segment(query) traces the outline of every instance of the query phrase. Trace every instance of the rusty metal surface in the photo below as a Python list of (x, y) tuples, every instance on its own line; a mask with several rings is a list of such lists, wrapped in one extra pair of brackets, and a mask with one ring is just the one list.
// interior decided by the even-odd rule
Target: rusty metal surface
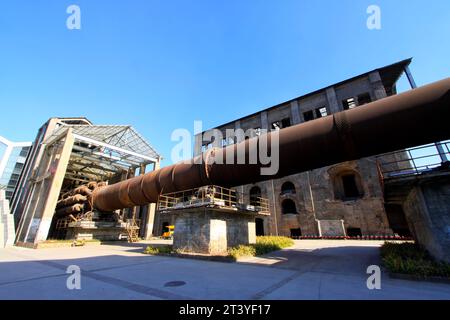
[[(450, 78), (438, 82), (398, 95), (373, 102), (369, 104), (312, 121), (287, 128), (279, 131), (279, 172), (272, 176), (264, 176), (260, 174), (261, 164), (217, 164), (210, 160), (221, 159), (225, 163), (226, 155), (234, 149), (235, 159), (238, 146), (246, 145), (246, 159), (249, 159), (250, 150), (256, 145), (252, 139), (221, 149), (208, 150), (202, 157), (208, 161), (205, 165), (192, 160), (163, 168), (157, 171), (109, 186), (96, 189), (93, 195), (94, 206), (99, 210), (108, 211), (156, 202), (160, 194), (190, 189), (208, 185), (218, 185), (226, 187), (238, 186), (281, 177), (334, 164), (443, 140), (450, 138)], [(270, 145), (271, 133), (267, 135)]]

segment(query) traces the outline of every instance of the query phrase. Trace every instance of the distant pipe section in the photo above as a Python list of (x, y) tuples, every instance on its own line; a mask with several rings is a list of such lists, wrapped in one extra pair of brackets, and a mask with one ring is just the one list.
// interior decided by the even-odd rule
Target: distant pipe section
[[(213, 149), (193, 159), (166, 167), (156, 171), (108, 186), (96, 189), (93, 195), (93, 206), (101, 211), (110, 211), (157, 202), (160, 194), (191, 189), (207, 185), (217, 185), (228, 187), (243, 185), (277, 178), (334, 164), (444, 140), (450, 138), (450, 78), (397, 95), (386, 98), (355, 108), (312, 121), (283, 129), (277, 132), (279, 136), (279, 170), (276, 175), (268, 176), (261, 175), (261, 168), (268, 167), (261, 164), (249, 164), (250, 154), (257, 152), (258, 144), (252, 139), (220, 149)], [(237, 164), (237, 149), (245, 146), (245, 164)], [(233, 152), (235, 164), (226, 164), (227, 154)], [(272, 132), (267, 134), (269, 154), (271, 144)]]

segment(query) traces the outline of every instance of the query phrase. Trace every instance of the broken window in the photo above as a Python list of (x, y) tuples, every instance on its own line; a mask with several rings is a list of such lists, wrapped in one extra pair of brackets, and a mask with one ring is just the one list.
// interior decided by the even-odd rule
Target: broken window
[(359, 106), (370, 103), (371, 102), (372, 102), (371, 98), (369, 93), (365, 93), (358, 96), (358, 104)]
[(305, 122), (309, 121), (314, 120), (314, 112), (311, 110), (303, 113), (304, 120)]
[(291, 126), (291, 122), (290, 118), (284, 118), (286, 119), (282, 119), (281, 122), (282, 128), (286, 128)]
[(282, 195), (289, 194), (295, 194), (296, 192), (296, 190), (294, 184), (291, 182), (286, 182), (282, 185), (281, 189), (281, 193)]
[(342, 101), (344, 110), (347, 110), (355, 108), (357, 105), (357, 103), (354, 97), (349, 98)]
[(227, 145), (227, 139), (223, 138), (225, 139), (222, 139), (221, 144), (222, 147), (226, 147)]
[(250, 193), (250, 205), (257, 206), (260, 204), (261, 193), (261, 189), (259, 187), (255, 186), (251, 188)]
[(316, 114), (316, 118), (320, 118), (328, 116), (328, 112), (326, 108), (327, 107), (321, 107), (323, 108), (319, 108), (315, 110)]
[(272, 130), (275, 131), (285, 128), (289, 127), (291, 126), (291, 122), (290, 118), (285, 118), (280, 121), (273, 122), (272, 125)]
[(294, 201), (290, 199), (285, 199), (282, 203), (282, 213), (285, 214), (297, 214), (296, 206)]
[(335, 194), (335, 198), (340, 200), (347, 201), (352, 201), (359, 198), (363, 198), (364, 194), (361, 179), (359, 173), (352, 169), (348, 169), (341, 171), (334, 175), (333, 180), (334, 190)]
[(282, 127), (280, 121), (275, 121), (277, 122), (273, 122), (271, 127), (272, 129), (272, 131), (276, 131), (281, 129)]
[(356, 182), (356, 178), (354, 174), (348, 174), (342, 176), (342, 181), (343, 185), (344, 195), (347, 198), (356, 198), (360, 197), (360, 193), (357, 186)]

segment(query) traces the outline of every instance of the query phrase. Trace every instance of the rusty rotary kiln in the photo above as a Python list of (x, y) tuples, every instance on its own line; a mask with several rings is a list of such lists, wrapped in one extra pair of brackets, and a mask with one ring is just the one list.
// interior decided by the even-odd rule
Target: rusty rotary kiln
[[(272, 152), (279, 152), (279, 170), (275, 175), (267, 176), (261, 174), (261, 168), (267, 167), (259, 162), (255, 164), (249, 164), (250, 155), (258, 153), (258, 145), (254, 139), (263, 139), (257, 137), (220, 149), (209, 150), (199, 157), (167, 167), (111, 185), (101, 184), (92, 184), (76, 189), (62, 198), (58, 204), (57, 215), (65, 216), (87, 212), (114, 212), (115, 210), (156, 203), (161, 195), (211, 185), (216, 185), (228, 188), (277, 178), (334, 164), (444, 140), (450, 138), (450, 77), (443, 80), (397, 95), (373, 102), (363, 106), (331, 115), (326, 117), (266, 134), (269, 155)], [(275, 133), (279, 137), (279, 150), (270, 150), (271, 139)], [(238, 164), (237, 157), (239, 148), (245, 148), (245, 164)], [(229, 164), (230, 153), (234, 164)]]
[[(272, 176), (261, 175), (262, 164), (249, 164), (248, 159), (258, 145), (248, 140), (220, 149), (212, 149), (197, 158), (176, 164), (112, 185), (96, 188), (92, 195), (92, 205), (100, 211), (110, 211), (157, 202), (161, 194), (191, 189), (207, 185), (217, 185), (225, 187), (238, 186), (281, 177), (338, 163), (444, 140), (450, 138), (450, 78), (353, 109), (334, 114), (327, 117), (279, 130), (279, 169), (277, 174)], [(246, 164), (237, 164), (237, 149), (245, 147)], [(233, 152), (236, 164), (226, 164), (227, 154)], [(270, 150), (272, 132), (266, 136)]]

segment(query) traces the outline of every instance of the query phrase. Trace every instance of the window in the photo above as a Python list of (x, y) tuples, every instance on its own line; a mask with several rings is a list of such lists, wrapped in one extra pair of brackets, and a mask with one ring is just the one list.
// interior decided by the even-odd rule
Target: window
[(360, 196), (360, 193), (356, 184), (356, 178), (354, 174), (349, 174), (347, 175), (343, 175), (342, 178), (343, 188), (344, 192), (344, 196), (347, 198), (356, 198)]
[(356, 102), (355, 98), (351, 97), (342, 101), (344, 110), (347, 110), (355, 108), (357, 106), (357, 102)]
[(289, 127), (291, 126), (291, 122), (290, 118), (285, 118), (279, 121), (273, 122), (271, 127), (273, 131), (274, 131)]
[(281, 122), (282, 128), (286, 128), (291, 126), (291, 122), (290, 118), (284, 118), (286, 119), (282, 119)]
[(328, 112), (326, 108), (327, 107), (324, 107), (316, 109), (316, 118), (320, 118), (328, 116)]
[(290, 199), (287, 199), (282, 202), (282, 213), (285, 214), (297, 214), (296, 206), (294, 201)]
[(303, 113), (304, 121), (307, 122), (313, 120), (314, 120), (314, 112), (311, 110)]
[(250, 205), (257, 206), (260, 204), (261, 193), (261, 189), (259, 187), (255, 186), (251, 188), (250, 193)]
[(278, 121), (277, 120), (276, 122), (272, 123), (272, 127), (271, 125), (272, 131), (276, 131), (281, 129), (281, 123)]
[(281, 190), (281, 194), (283, 195), (288, 194), (295, 194), (296, 192), (296, 190), (294, 184), (291, 182), (285, 182), (282, 186)]
[(369, 93), (365, 93), (358, 96), (358, 105), (361, 106), (365, 104), (367, 104), (371, 102), (372, 102), (371, 98)]

